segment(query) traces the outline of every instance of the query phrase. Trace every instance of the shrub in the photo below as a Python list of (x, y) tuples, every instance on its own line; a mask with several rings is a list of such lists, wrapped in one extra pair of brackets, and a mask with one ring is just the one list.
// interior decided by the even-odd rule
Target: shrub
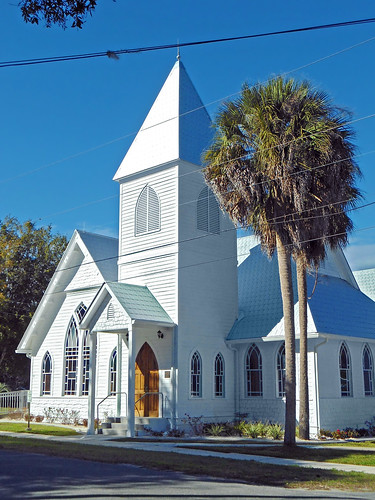
[(234, 425), (234, 428), (240, 436), (242, 436), (245, 428), (246, 428), (247, 424), (247, 422), (243, 420)]
[(180, 429), (171, 429), (167, 432), (167, 436), (170, 437), (179, 438), (184, 436), (185, 434), (184, 430)]
[(229, 436), (238, 436), (239, 434), (238, 429), (237, 431), (236, 426), (234, 423), (230, 422), (226, 422), (222, 425), (224, 426), (223, 434)]
[(41, 415), (37, 415), (35, 418), (35, 422), (41, 423), (42, 421), (43, 423), (44, 418), (45, 417)]
[(224, 425), (218, 424), (211, 424), (205, 428), (205, 433), (212, 436), (221, 436), (225, 428)]
[(371, 419), (371, 420), (365, 422), (366, 427), (367, 425), (368, 430), (368, 434), (371, 436), (375, 436), (375, 418), (374, 415)]
[(193, 435), (199, 436), (203, 434), (203, 431), (204, 425), (202, 421), (203, 417), (202, 415), (200, 416), (195, 417), (188, 415), (190, 414), (185, 413), (186, 418), (182, 419), (182, 422), (190, 427), (191, 431)]
[(282, 426), (279, 424), (269, 424), (267, 430), (267, 436), (273, 439), (274, 440), (278, 440), (282, 439), (284, 432)]
[(345, 437), (340, 429), (338, 429), (332, 432), (332, 437), (335, 439), (343, 439)]
[(12, 420), (19, 420), (23, 418), (24, 416), (24, 414), (23, 413), (19, 411), (14, 411), (16, 412), (11, 412), (7, 415), (7, 419), (8, 418)]
[(256, 421), (257, 436), (263, 438), (267, 436), (268, 423), (264, 423), (260, 421), (258, 421), (257, 423)]
[(259, 437), (258, 436), (258, 432), (257, 425), (256, 423), (246, 423), (242, 428), (242, 435), (246, 437), (255, 438)]
[(326, 437), (332, 438), (332, 432), (329, 430), (323, 429), (321, 428), (319, 432), (319, 438), (328, 438)]

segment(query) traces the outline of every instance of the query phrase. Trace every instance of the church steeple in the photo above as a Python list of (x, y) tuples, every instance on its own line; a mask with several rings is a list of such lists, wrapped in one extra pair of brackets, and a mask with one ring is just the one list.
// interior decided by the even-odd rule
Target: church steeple
[(200, 165), (200, 157), (203, 150), (208, 146), (212, 136), (210, 118), (182, 63), (178, 56), (177, 60), (149, 112), (142, 126), (129, 149), (115, 175), (113, 180), (119, 180), (130, 175), (179, 159)]

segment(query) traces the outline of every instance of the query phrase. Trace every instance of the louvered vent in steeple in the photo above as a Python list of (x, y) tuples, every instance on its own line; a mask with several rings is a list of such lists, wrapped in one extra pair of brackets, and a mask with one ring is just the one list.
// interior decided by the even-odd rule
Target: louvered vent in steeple
[(218, 204), (214, 195), (211, 190), (210, 191), (207, 186), (203, 188), (198, 197), (197, 206), (197, 228), (203, 231), (215, 234), (220, 234), (220, 212)]
[(141, 192), (138, 198), (135, 213), (135, 236), (158, 231), (160, 230), (160, 204), (158, 196), (153, 188), (147, 185)]

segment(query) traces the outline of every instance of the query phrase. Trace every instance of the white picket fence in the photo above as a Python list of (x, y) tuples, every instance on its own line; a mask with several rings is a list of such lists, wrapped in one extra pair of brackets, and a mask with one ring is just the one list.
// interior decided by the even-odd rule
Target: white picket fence
[(25, 411), (27, 407), (28, 395), (29, 390), (20, 390), (22, 391), (17, 391), (0, 393), (0, 413), (5, 414), (3, 413), (8, 413), (16, 411)]

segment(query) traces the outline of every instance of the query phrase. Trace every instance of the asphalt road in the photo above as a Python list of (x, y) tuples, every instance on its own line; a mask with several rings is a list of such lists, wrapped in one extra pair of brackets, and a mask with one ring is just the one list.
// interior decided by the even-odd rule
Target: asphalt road
[(222, 481), (205, 477), (190, 476), (179, 473), (166, 471), (158, 471), (141, 467), (123, 464), (107, 464), (74, 459), (68, 459), (35, 454), (0, 450), (0, 500), (14, 499), (113, 499), (118, 498), (141, 499), (271, 499), (284, 498), (298, 498), (375, 499), (375, 494), (346, 494), (338, 491), (322, 492), (247, 485), (241, 483)]

